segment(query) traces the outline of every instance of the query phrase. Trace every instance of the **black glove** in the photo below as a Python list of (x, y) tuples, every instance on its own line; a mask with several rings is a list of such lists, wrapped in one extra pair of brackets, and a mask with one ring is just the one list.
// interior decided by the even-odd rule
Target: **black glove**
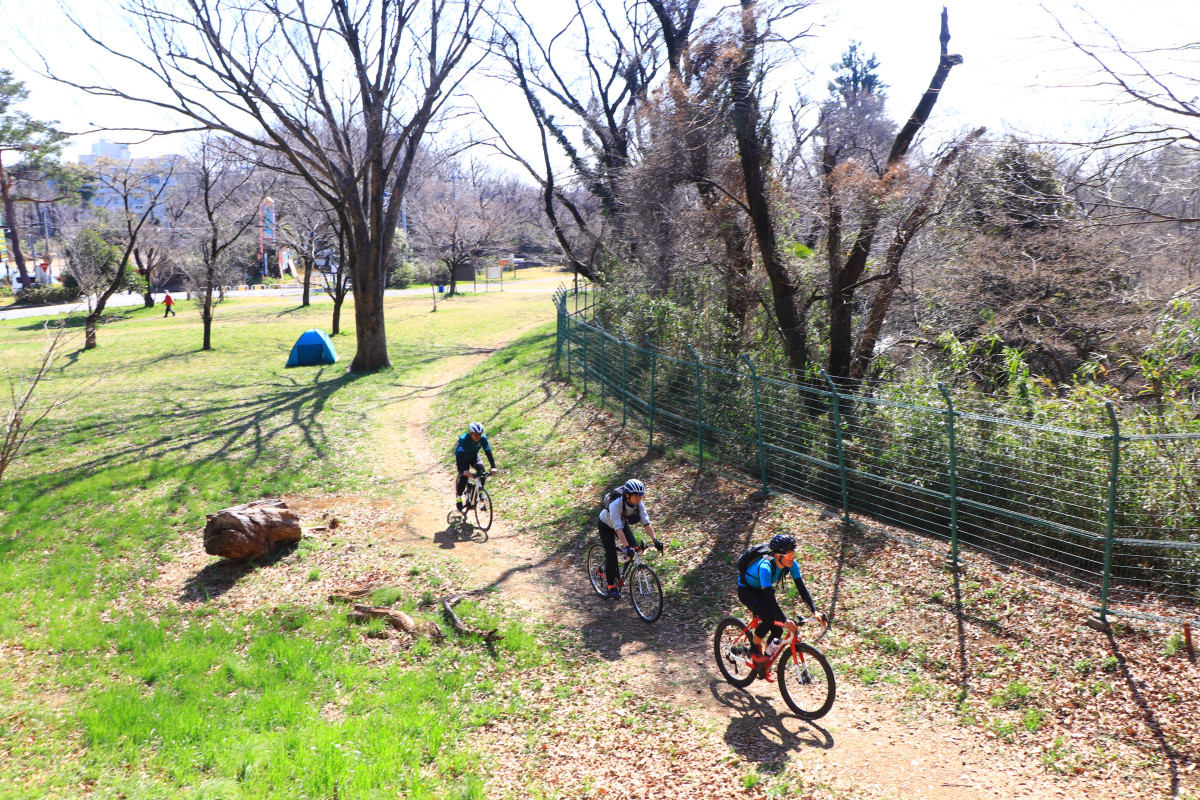
[(632, 558), (635, 552), (635, 548), (632, 546), (627, 546), (623, 551), (626, 557)]
[(654, 545), (657, 550), (661, 554), (664, 550), (664, 546), (659, 540), (654, 540)]

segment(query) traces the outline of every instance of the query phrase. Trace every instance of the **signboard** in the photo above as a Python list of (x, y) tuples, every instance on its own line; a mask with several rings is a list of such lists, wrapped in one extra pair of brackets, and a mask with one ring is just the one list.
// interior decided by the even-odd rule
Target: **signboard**
[(504, 268), (503, 265), (503, 260), (501, 260), (501, 265), (488, 265), (486, 268), (486, 276), (488, 280), (499, 280), (503, 277), (502, 273)]

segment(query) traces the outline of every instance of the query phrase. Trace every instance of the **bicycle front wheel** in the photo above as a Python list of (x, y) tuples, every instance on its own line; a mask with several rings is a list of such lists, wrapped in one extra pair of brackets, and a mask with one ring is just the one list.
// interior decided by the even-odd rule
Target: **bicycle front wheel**
[(637, 566), (632, 573), (628, 588), (635, 610), (640, 618), (647, 623), (651, 623), (657, 620), (663, 611), (663, 595), (660, 583), (655, 572), (649, 567), (643, 564)]
[(796, 644), (796, 659), (790, 648), (780, 657), (777, 675), (780, 691), (787, 705), (802, 719), (811, 720), (819, 719), (828, 713), (834, 702), (836, 691), (834, 674), (828, 661), (822, 653), (809, 643)]
[(492, 510), (491, 498), (486, 489), (480, 487), (475, 498), (474, 509), (474, 514), (476, 521), (476, 525), (480, 530), (487, 531), (491, 526), (493, 513)]
[(738, 688), (744, 688), (754, 681), (755, 673), (748, 663), (751, 651), (751, 644), (745, 623), (735, 617), (726, 617), (719, 622), (713, 640), (714, 657), (722, 677), (729, 683)]
[(596, 594), (602, 597), (608, 597), (608, 585), (605, 573), (605, 551), (602, 545), (596, 543), (588, 551), (586, 562), (586, 567), (589, 579)]

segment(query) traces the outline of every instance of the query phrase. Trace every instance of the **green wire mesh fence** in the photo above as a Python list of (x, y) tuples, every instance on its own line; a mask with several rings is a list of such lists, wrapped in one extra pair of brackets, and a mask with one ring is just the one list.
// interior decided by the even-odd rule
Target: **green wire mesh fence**
[(839, 510), (846, 520), (857, 513), (922, 535), (947, 548), (948, 560), (957, 566), (961, 547), (1024, 566), (1083, 596), (1101, 625), (1111, 615), (1170, 622), (1200, 623), (1200, 434), (1123, 435), (1114, 408), (1098, 409), (1096, 430), (1082, 430), (1010, 418), (986, 407), (959, 409), (947, 390), (917, 398), (845, 393), (823, 374), (820, 382), (799, 381), (755, 367), (749, 359), (723, 365), (702, 362), (693, 351), (667, 354), (648, 341), (634, 342), (589, 322), (595, 294), (562, 290), (554, 298), (558, 311), (557, 370), (612, 410), (646, 425), (651, 443), (668, 438), (703, 465), (715, 461), (755, 477), (764, 488), (790, 493)]

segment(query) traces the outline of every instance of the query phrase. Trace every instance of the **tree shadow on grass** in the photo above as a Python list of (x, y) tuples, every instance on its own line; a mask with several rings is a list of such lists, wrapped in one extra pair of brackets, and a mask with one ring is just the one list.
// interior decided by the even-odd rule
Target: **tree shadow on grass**
[[(331, 378), (317, 374), (308, 382), (293, 374), (250, 385), (216, 384), (211, 403), (199, 397), (122, 415), (70, 420), (62, 423), (75, 442), (95, 442), (97, 446), (82, 450), (89, 456), (55, 473), (34, 475), (5, 482), (6, 494), (15, 499), (10, 514), (27, 513), (47, 495), (80, 487), (94, 487), (107, 475), (104, 492), (116, 498), (143, 489), (147, 479), (173, 486), (165, 495), (168, 507), (177, 507), (193, 499), (193, 484), (203, 484), (216, 473), (225, 473), (233, 487), (253, 473), (269, 474), (279, 469), (279, 454), (302, 450), (319, 456), (329, 450), (332, 443), (321, 414), (333, 396), (363, 376), (342, 372)], [(27, 459), (60, 446), (58, 439), (47, 428), (26, 455)], [(150, 441), (129, 441), (129, 430), (156, 432)], [(90, 502), (89, 498), (62, 497), (63, 502)], [(149, 479), (142, 470), (129, 468), (149, 464)]]
[(272, 566), (290, 556), (298, 548), (298, 543), (282, 543), (267, 555), (254, 559), (221, 559), (206, 566), (186, 581), (176, 602), (184, 603), (208, 602), (220, 597), (230, 590), (243, 578), (259, 569)]

